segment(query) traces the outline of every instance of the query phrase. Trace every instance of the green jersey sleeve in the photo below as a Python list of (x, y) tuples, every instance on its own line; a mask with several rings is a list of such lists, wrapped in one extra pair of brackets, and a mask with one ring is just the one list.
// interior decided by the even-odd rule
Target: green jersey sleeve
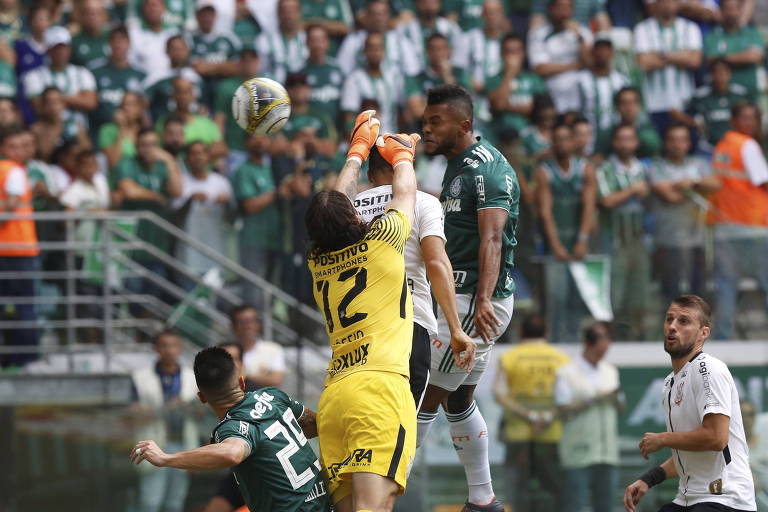
[(220, 443), (225, 440), (231, 438), (236, 438), (241, 439), (247, 443), (251, 452), (253, 452), (255, 445), (253, 433), (251, 431), (252, 427), (248, 422), (234, 419), (227, 419), (215, 430), (213, 442)]
[[(492, 208), (502, 208), (509, 211), (515, 199), (515, 182), (504, 168), (510, 166), (505, 162), (493, 162), (488, 164), (482, 165), (476, 169), (474, 178), (477, 203), (477, 210)], [(512, 172), (511, 167), (508, 171)]]

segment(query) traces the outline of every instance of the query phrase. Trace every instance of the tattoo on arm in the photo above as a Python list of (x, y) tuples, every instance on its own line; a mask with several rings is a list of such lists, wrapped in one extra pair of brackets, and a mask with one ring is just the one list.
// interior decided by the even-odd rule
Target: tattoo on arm
[(304, 411), (301, 417), (299, 418), (298, 423), (302, 429), (306, 437), (311, 439), (317, 437), (316, 413), (307, 407), (305, 407)]

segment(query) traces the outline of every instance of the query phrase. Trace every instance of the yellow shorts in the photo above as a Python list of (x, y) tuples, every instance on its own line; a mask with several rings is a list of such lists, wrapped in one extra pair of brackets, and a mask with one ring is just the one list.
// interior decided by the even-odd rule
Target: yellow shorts
[(393, 479), (400, 487), (399, 492), (404, 493), (407, 478), (416, 449), (416, 411), (408, 380), (404, 376), (394, 373), (375, 371), (358, 371), (327, 387), (321, 395), (318, 407), (317, 420), (321, 462), (326, 473), (333, 502), (337, 503), (352, 492), (351, 475), (356, 472), (374, 473)]

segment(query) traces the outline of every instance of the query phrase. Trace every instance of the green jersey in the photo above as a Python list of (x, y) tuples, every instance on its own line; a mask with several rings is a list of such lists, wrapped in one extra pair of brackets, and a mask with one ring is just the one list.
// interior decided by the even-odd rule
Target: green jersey
[(237, 124), (232, 113), (232, 98), (235, 92), (244, 80), (242, 77), (235, 77), (222, 80), (216, 86), (214, 97), (214, 112), (224, 114), (225, 118), (223, 138), (225, 142), (230, 150), (245, 151), (245, 138), (246, 132)]
[(239, 40), (242, 45), (250, 48), (254, 47), (255, 41), (261, 32), (261, 28), (252, 16), (249, 15), (244, 17), (236, 19), (231, 30)]
[(249, 445), (250, 453), (233, 471), (244, 500), (251, 512), (329, 512), (330, 508), (326, 485), (322, 476), (320, 464), (298, 422), (304, 411), (304, 406), (275, 387), (266, 387), (249, 393), (238, 403), (228, 410), (226, 416), (213, 430), (212, 442), (218, 443), (230, 438), (241, 439)]
[(541, 166), (547, 176), (552, 198), (552, 212), (556, 226), (557, 234), (560, 241), (567, 250), (571, 250), (577, 241), (581, 222), (582, 204), (582, 192), (584, 181), (584, 169), (587, 163), (586, 159), (578, 157), (571, 157), (568, 173), (562, 170), (556, 161), (552, 160), (544, 161)]
[[(600, 236), (603, 250), (608, 251), (626, 246), (643, 237), (643, 220), (644, 208), (643, 201), (636, 196), (632, 196), (629, 200), (613, 208), (600, 208)], [(647, 177), (647, 170), (645, 165), (636, 158), (632, 158), (626, 165), (614, 155), (604, 161), (596, 173), (598, 200), (627, 188), (639, 181), (645, 181)]]
[(97, 108), (91, 115), (91, 127), (95, 129), (104, 124), (112, 121), (114, 113), (120, 106), (126, 91), (134, 92), (143, 97), (144, 91), (142, 85), (146, 75), (142, 72), (129, 66), (122, 68), (115, 67), (111, 62), (107, 63), (93, 70), (93, 74), (96, 81), (99, 102)]
[(318, 20), (327, 21), (336, 21), (341, 22), (352, 28), (354, 20), (348, 0), (305, 0), (301, 2), (302, 17), (304, 21)]
[[(749, 25), (732, 32), (728, 32), (721, 26), (717, 26), (708, 33), (704, 40), (704, 56), (709, 59), (742, 52), (753, 48), (762, 50), (764, 46), (763, 38), (756, 27)], [(753, 64), (741, 66), (733, 66), (732, 73), (732, 82), (745, 87), (750, 98), (754, 99), (758, 94), (760, 86), (764, 86), (765, 76), (765, 70), (762, 64)]]
[(105, 31), (95, 36), (82, 32), (72, 37), (72, 54), (70, 60), (73, 64), (85, 67), (91, 71), (97, 66), (101, 65), (107, 57), (108, 43), (108, 31)]
[(519, 213), (520, 188), (514, 171), (506, 159), (495, 147), (479, 139), (476, 143), (448, 161), (442, 185), (440, 198), (445, 214), (444, 226), (447, 240), (446, 250), (453, 267), (456, 289), (456, 293), (472, 293), (476, 290), (478, 279), (478, 258), (480, 247), (478, 220), (479, 209), (499, 208), (508, 211), (508, 218), (503, 231), (499, 275), (492, 295), (497, 298), (509, 297), (515, 289), (511, 273), (513, 265), (513, 250), (516, 243), (515, 234)]
[[(442, 76), (438, 75), (432, 68), (428, 67), (423, 71), (415, 76), (406, 77), (405, 87), (406, 91), (406, 97), (410, 97), (416, 95), (425, 95), (428, 90), (439, 85), (443, 85), (446, 83)], [(469, 90), (471, 89), (471, 81), (468, 73), (459, 67), (452, 66), (452, 75), (456, 84), (461, 86)]]
[[(280, 213), (277, 204), (274, 202), (256, 213), (244, 215), (244, 223), (240, 236), (240, 246), (257, 247), (276, 250), (282, 249), (282, 233)], [(232, 186), (238, 203), (250, 198), (272, 191), (276, 188), (271, 168), (266, 165), (256, 163), (249, 159), (238, 168), (232, 178)]]
[[(168, 0), (164, 2), (165, 6), (165, 11), (163, 15), (163, 24), (169, 27), (182, 30), (186, 28), (194, 19), (194, 4), (193, 0)], [(144, 0), (128, 0), (128, 17), (142, 19), (141, 14), (143, 8)]]
[[(541, 94), (546, 93), (546, 88), (543, 81), (538, 75), (523, 70), (519, 75), (512, 79), (509, 91), (509, 100), (510, 104), (516, 106), (532, 104), (534, 95)], [(529, 121), (527, 117), (517, 113), (511, 112), (493, 112), (493, 119), (494, 128), (498, 131), (511, 128), (519, 132), (529, 125)], [(488, 78), (486, 85), (486, 91), (492, 91), (497, 89), (501, 86), (504, 74), (503, 71), (492, 77)]]
[(0, 97), (5, 98), (15, 98), (17, 93), (17, 82), (15, 70), (6, 61), (0, 61)]
[(319, 112), (323, 112), (333, 119), (336, 119), (339, 115), (339, 102), (344, 79), (342, 71), (335, 64), (327, 62), (323, 64), (314, 64), (308, 61), (301, 73), (306, 76), (311, 89), (310, 105), (313, 110)]
[(452, 14), (456, 15), (461, 29), (466, 32), (472, 29), (483, 27), (482, 16), (482, 7), (485, 0), (445, 0), (443, 3), (443, 11), (445, 15)]
[[(660, 137), (653, 125), (646, 121), (642, 121), (635, 125), (639, 143), (636, 157), (642, 159), (652, 158), (661, 154), (662, 146), (662, 142)], [(612, 152), (610, 137), (596, 141), (595, 153), (608, 157)], [(615, 125), (611, 131), (615, 128)]]
[(711, 85), (706, 85), (697, 89), (688, 106), (689, 113), (704, 122), (707, 142), (713, 146), (718, 143), (730, 128), (731, 108), (736, 104), (746, 99), (747, 89), (739, 84), (731, 83), (728, 90), (724, 93), (716, 92)]
[(320, 139), (337, 138), (336, 130), (333, 123), (333, 120), (323, 113), (314, 112), (310, 109), (307, 113), (300, 113), (292, 112), (290, 117), (283, 129), (285, 136), (290, 139), (294, 138), (298, 133), (307, 128), (314, 130), (316, 137)]

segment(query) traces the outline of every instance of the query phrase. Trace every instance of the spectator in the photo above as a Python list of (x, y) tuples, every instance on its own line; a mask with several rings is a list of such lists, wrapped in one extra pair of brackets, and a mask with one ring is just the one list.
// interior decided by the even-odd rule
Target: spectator
[[(623, 408), (618, 369), (603, 359), (612, 342), (609, 327), (603, 323), (597, 323), (584, 330), (583, 353), (558, 369), (554, 389), (555, 398), (562, 421), (562, 435), (559, 447), (559, 453), (565, 477), (564, 493), (568, 498), (569, 508), (575, 511), (592, 510), (596, 512), (611, 512), (614, 508), (619, 475), (619, 455), (618, 414)], [(587, 508), (591, 501), (591, 508)]]
[(588, 67), (590, 63), (590, 50), (593, 40), (591, 32), (572, 18), (573, 5), (572, 0), (550, 0), (548, 4), (548, 21), (530, 31), (528, 35), (528, 56), (532, 70), (546, 79), (547, 88), (554, 101), (558, 113), (579, 109), (578, 89), (573, 86), (577, 80), (579, 70)]
[[(15, 97), (17, 93), (17, 80), (14, 67), (16, 62), (14, 51), (0, 37), (0, 97)], [(10, 50), (10, 56), (2, 50), (3, 46)]]
[[(248, 134), (246, 138), (246, 148), (248, 152), (248, 159), (236, 170), (232, 180), (232, 187), (244, 222), (240, 235), (240, 262), (246, 269), (267, 280), (271, 280), (277, 268), (279, 253), (282, 247), (281, 221), (277, 201), (288, 196), (288, 188), (285, 184), (277, 187), (267, 160), (267, 149), (270, 139), (264, 135)], [(244, 283), (243, 300), (254, 305), (263, 311), (268, 306), (259, 288)]]
[(20, 113), (13, 98), (0, 96), (0, 131), (11, 126), (22, 124)]
[(71, 59), (71, 63), (92, 70), (103, 63), (108, 56), (107, 45), (109, 33), (108, 14), (104, 6), (103, 0), (81, 0), (75, 11), (80, 30), (72, 39), (73, 50)]
[(580, 71), (577, 80), (577, 85), (579, 92), (579, 111), (584, 115), (595, 132), (594, 144), (589, 147), (591, 153), (594, 148), (604, 147), (611, 137), (612, 124), (615, 118), (614, 103), (613, 99), (616, 93), (622, 88), (629, 85), (629, 79), (618, 71), (612, 70), (613, 53), (613, 45), (610, 39), (598, 39), (592, 49), (592, 65), (590, 69)]
[[(150, 129), (143, 129), (138, 133), (136, 147), (136, 156), (122, 159), (115, 169), (115, 179), (118, 190), (124, 199), (120, 209), (132, 211), (149, 211), (163, 218), (167, 216), (169, 201), (181, 194), (181, 178), (176, 160), (169, 154), (158, 146), (158, 135)], [(170, 250), (170, 241), (166, 232), (151, 222), (141, 220), (138, 225), (136, 236), (143, 242), (165, 253)], [(126, 280), (126, 288), (137, 294), (148, 294), (160, 298), (164, 297), (163, 291), (150, 280), (142, 277), (131, 277)], [(169, 278), (169, 270), (163, 262), (145, 251), (137, 251), (133, 259), (161, 278)]]
[(426, 68), (416, 76), (406, 78), (406, 90), (407, 104), (412, 118), (419, 119), (426, 105), (425, 98), (425, 93), (434, 86), (445, 84), (455, 84), (460, 85), (466, 89), (471, 91), (470, 77), (463, 69), (453, 66), (451, 62), (451, 48), (448, 38), (437, 32), (427, 38), (426, 45)]
[(494, 77), (489, 77), (486, 83), (492, 112), (494, 116), (493, 123), (497, 135), (506, 130), (513, 129), (519, 133), (529, 125), (528, 119), (532, 115), (535, 95), (545, 94), (545, 87), (543, 81), (533, 73), (526, 71), (524, 67), (525, 57), (525, 51), (523, 39), (514, 35), (507, 35), (502, 42), (503, 71)]
[[(95, 134), (106, 123), (113, 122), (115, 113), (122, 103), (124, 94), (130, 92), (142, 95), (142, 106), (144, 92), (143, 83), (146, 77), (144, 73), (131, 66), (128, 60), (131, 42), (130, 42), (127, 29), (123, 26), (118, 26), (110, 31), (108, 36), (109, 48), (109, 56), (104, 64), (95, 68), (93, 72), (98, 92), (98, 106), (91, 116), (91, 127)], [(145, 111), (143, 105), (141, 111)]]
[(685, 126), (672, 124), (665, 135), (665, 157), (655, 160), (650, 169), (650, 180), (654, 193), (651, 203), (651, 211), (654, 216), (654, 239), (662, 299), (666, 303), (683, 294), (703, 295), (706, 291), (705, 232), (704, 216), (705, 196), (719, 187), (718, 179), (711, 175), (709, 163), (688, 155), (691, 145), (689, 131)]
[(184, 126), (184, 120), (182, 116), (176, 113), (170, 115), (164, 120), (162, 134), (161, 145), (163, 149), (173, 156), (178, 159), (182, 158), (185, 147)]
[[(614, 95), (614, 107), (619, 120), (617, 124), (628, 124), (635, 127), (639, 142), (637, 157), (641, 159), (645, 159), (657, 156), (661, 153), (662, 142), (654, 127), (650, 124), (645, 113), (642, 109), (642, 103), (640, 93), (635, 87), (624, 87)], [(609, 155), (612, 150), (608, 140), (601, 142), (596, 152), (603, 156)]]
[(95, 79), (90, 71), (82, 67), (69, 63), (71, 52), (71, 36), (65, 27), (55, 26), (46, 30), (44, 38), (49, 60), (48, 64), (30, 71), (23, 78), (25, 95), (29, 98), (36, 112), (41, 112), (41, 95), (46, 88), (52, 86), (57, 87), (63, 94), (66, 108), (83, 113), (94, 110), (98, 104)]
[(301, 8), (299, 0), (279, 0), (277, 15), (279, 27), (278, 32), (264, 31), (257, 38), (257, 49), (262, 62), (263, 73), (279, 82), (283, 82), (288, 73), (297, 72), (303, 68), (307, 58), (306, 35), (302, 27)]
[(546, 309), (550, 324), (551, 342), (575, 341), (574, 336), (579, 330), (579, 324), (586, 310), (569, 269), (568, 261), (582, 261), (587, 252), (589, 235), (593, 227), (596, 188), (594, 167), (583, 158), (573, 156), (574, 150), (573, 129), (565, 124), (558, 124), (552, 131), (552, 158), (544, 161), (536, 171), (536, 183), (541, 221), (547, 242), (549, 259), (545, 264)]
[(307, 25), (314, 24), (323, 27), (328, 35), (336, 39), (340, 39), (347, 35), (353, 25), (353, 15), (348, 0), (306, 0), (301, 2), (302, 16)]
[[(195, 87), (194, 94), (195, 101), (202, 97), (203, 80), (190, 65), (191, 52), (185, 39), (180, 35), (174, 35), (167, 39), (166, 50), (170, 64), (170, 69), (162, 73), (154, 73), (146, 79), (146, 94), (150, 102), (150, 112), (153, 119), (157, 119), (168, 112), (176, 109), (173, 100), (173, 81), (177, 78), (181, 77), (193, 83)], [(196, 102), (193, 107), (195, 111), (199, 111), (199, 106)]]
[(765, 257), (768, 243), (768, 164), (756, 140), (760, 125), (760, 112), (752, 103), (742, 103), (732, 107), (732, 128), (717, 145), (713, 157), (713, 167), (722, 187), (708, 197), (711, 204), (708, 220), (714, 227), (715, 252), (714, 263), (717, 304), (714, 323), (715, 327), (713, 338), (724, 340), (732, 339), (735, 334), (734, 328), (739, 282), (742, 277), (751, 276), (756, 279), (763, 293), (764, 300), (768, 299), (768, 261)]
[(570, 123), (573, 129), (574, 145), (574, 156), (590, 159), (593, 153), (594, 139), (594, 133), (593, 126), (585, 117), (580, 114), (576, 114)]
[[(170, 331), (163, 331), (154, 337), (154, 348), (158, 356), (156, 364), (136, 371), (131, 375), (137, 403), (133, 407), (134, 415), (143, 419), (138, 437), (142, 439), (152, 439), (163, 443), (164, 451), (171, 453), (198, 447), (199, 443), (198, 429), (190, 414), (197, 402), (197, 388), (193, 370), (180, 362), (183, 347), (181, 337)], [(179, 512), (183, 510), (191, 479), (188, 472), (172, 468), (157, 468), (146, 463), (140, 467), (139, 496), (139, 507), (144, 512)]]
[[(64, 169), (54, 163), (60, 159), (54, 153), (55, 159), (51, 157), (51, 163), (38, 159), (37, 139), (31, 131), (27, 130), (23, 134), (26, 161), (22, 161), (27, 170), (28, 179), (32, 188), (34, 211), (58, 210), (58, 197), (70, 184), (71, 178)], [(38, 241), (43, 239), (41, 231), (48, 229), (51, 223), (40, 223), (38, 230)], [(66, 145), (75, 145), (76, 141), (70, 141), (58, 148), (56, 153), (61, 154), (67, 151)]]
[[(504, 8), (499, 0), (483, 0), (482, 5), (482, 24), (466, 32), (464, 42), (467, 47), (468, 60), (466, 70), (472, 79), (472, 90), (476, 93), (475, 102), (480, 109), (486, 107), (489, 93), (493, 88), (487, 83), (502, 73), (504, 64), (502, 49), (508, 29), (508, 22), (504, 15)], [(477, 6), (475, 0), (471, 0), (464, 5), (466, 10)]]
[(441, 10), (441, 0), (414, 0), (415, 11), (416, 17), (399, 25), (397, 29), (408, 42), (410, 52), (414, 53), (417, 59), (420, 72), (428, 66), (426, 51), (427, 41), (432, 34), (438, 33), (448, 38), (452, 51), (451, 65), (464, 69), (467, 69), (467, 56), (463, 33), (455, 22), (439, 15)]
[(405, 85), (401, 71), (384, 65), (385, 49), (385, 38), (383, 34), (371, 31), (366, 37), (363, 51), (366, 61), (365, 67), (359, 68), (347, 76), (342, 91), (341, 109), (344, 113), (345, 125), (351, 126), (365, 99), (376, 99), (379, 103), (378, 116), (381, 121), (381, 133), (398, 131), (398, 110), (402, 103), (405, 95)]
[(337, 53), (336, 63), (342, 70), (344, 74), (348, 75), (357, 68), (366, 69), (366, 60), (364, 56), (364, 47), (369, 33), (378, 33), (384, 35), (385, 53), (383, 63), (384, 68), (395, 68), (408, 77), (420, 72), (421, 64), (416, 53), (411, 51), (409, 42), (399, 30), (389, 28), (393, 21), (390, 16), (390, 6), (386, 0), (370, 0), (362, 16), (363, 28), (346, 36)]
[(557, 117), (553, 100), (548, 94), (539, 94), (533, 96), (533, 103), (531, 115), (531, 120), (532, 124), (523, 128), (520, 133), (522, 143), (527, 157), (533, 165), (537, 165), (542, 160), (550, 157), (551, 153), (552, 131), (555, 125)]
[(235, 2), (235, 17), (232, 30), (239, 39), (242, 46), (254, 47), (258, 34), (262, 32), (262, 28), (258, 23), (249, 10), (246, 2)]
[(308, 138), (309, 150), (309, 156), (319, 153), (330, 158), (336, 153), (338, 143), (336, 130), (332, 119), (323, 113), (311, 110), (310, 99), (311, 90), (305, 74), (293, 73), (288, 75), (285, 85), (291, 101), (291, 115), (283, 129), (283, 133), (288, 139), (293, 140), (298, 138), (299, 134), (304, 138)]
[[(592, 28), (597, 33), (603, 32), (604, 33), (611, 29), (611, 19), (608, 15), (606, 8), (606, 0), (573, 0), (573, 17), (575, 21), (584, 26)], [(535, 28), (545, 21), (544, 16), (544, 2), (532, 2), (531, 6), (533, 15), (531, 19), (531, 29)], [(631, 6), (624, 6), (628, 8)]]
[(166, 47), (168, 40), (172, 35), (177, 34), (177, 30), (165, 24), (164, 19), (166, 8), (164, 0), (143, 0), (141, 7), (141, 16), (137, 18), (130, 18), (128, 24), (129, 38), (132, 44), (129, 59), (135, 67), (146, 74), (148, 78), (148, 83), (154, 82), (157, 76), (165, 76), (171, 68), (169, 59), (166, 53)]
[[(14, 43), (14, 50), (16, 54), (16, 72), (19, 79), (19, 98), (26, 98), (23, 89), (23, 78), (26, 73), (44, 65), (46, 56), (45, 33), (51, 24), (49, 8), (41, 3), (32, 7), (28, 12), (28, 35), (18, 39)], [(21, 108), (25, 114), (31, 116), (31, 110), (25, 101), (25, 107)]]
[(643, 73), (643, 84), (644, 102), (657, 133), (665, 133), (673, 111), (682, 111), (694, 93), (694, 82), (693, 71), (701, 65), (701, 32), (696, 24), (677, 15), (677, 0), (657, 0), (652, 11), (653, 15), (636, 26), (634, 30), (634, 44), (639, 66)]
[(327, 30), (321, 25), (311, 25), (306, 28), (307, 36), (308, 57), (306, 65), (300, 73), (306, 75), (311, 89), (310, 106), (314, 111), (324, 113), (332, 119), (337, 119), (339, 114), (339, 102), (343, 81), (343, 75), (338, 65), (328, 59), (328, 54), (330, 43)]
[(221, 32), (214, 29), (217, 15), (217, 4), (221, 4), (215, 0), (198, 0), (196, 8), (196, 16), (198, 28), (191, 33), (191, 65), (197, 74), (204, 78), (206, 86), (204, 96), (206, 105), (212, 105), (214, 91), (219, 80), (224, 77), (236, 76), (240, 73), (238, 56), (242, 45), (235, 35), (230, 32)]
[(147, 127), (144, 98), (139, 93), (131, 91), (125, 91), (122, 95), (120, 107), (114, 111), (112, 117), (113, 121), (101, 125), (97, 139), (98, 147), (106, 156), (109, 169), (114, 169), (121, 159), (135, 156), (137, 138), (140, 131)]
[(86, 132), (86, 125), (85, 118), (79, 112), (75, 112), (65, 108), (64, 98), (61, 91), (53, 86), (48, 86), (40, 96), (41, 102), (37, 120), (29, 127), (37, 140), (38, 155), (43, 160), (48, 160), (56, 147), (71, 139), (76, 139), (79, 144), (86, 146), (91, 145)]
[[(502, 7), (500, 3), (496, 0), (486, 1), (488, 0), (444, 0), (442, 8), (442, 12), (446, 18), (457, 23), (462, 31), (466, 33), (475, 30), (482, 29), (485, 23), (485, 10), (487, 5), (491, 3), (497, 4)], [(501, 23), (505, 24), (504, 31), (506, 31), (509, 23), (506, 19), (506, 14), (503, 9), (498, 12), (498, 17)], [(494, 5), (493, 9), (497, 8)]]
[(20, 9), (18, 0), (10, 0), (0, 3), (0, 17), (3, 21), (0, 25), (0, 38), (8, 43), (13, 43), (18, 39), (23, 31), (23, 18), (21, 9)]
[[(545, 319), (535, 314), (525, 317), (522, 323), (519, 343), (500, 357), (494, 385), (494, 398), (503, 407), (504, 417), (500, 434), (506, 446), (505, 466), (508, 494), (507, 499), (512, 505), (515, 512), (530, 512), (538, 510), (559, 510), (561, 481), (558, 448), (562, 430), (561, 423), (556, 419), (554, 393), (555, 376), (558, 369), (568, 362), (568, 357), (546, 341)], [(534, 503), (534, 496), (545, 497), (546, 503), (542, 504)], [(533, 486), (534, 479), (538, 484), (537, 488)]]
[(611, 298), (614, 314), (614, 323), (619, 329), (619, 339), (644, 340), (643, 324), (647, 305), (650, 280), (650, 263), (644, 239), (644, 201), (649, 191), (646, 166), (637, 159), (636, 154), (639, 143), (634, 126), (623, 124), (614, 129), (612, 137), (613, 153), (597, 170), (597, 195), (599, 203), (601, 246), (602, 252), (610, 257)]
[[(223, 227), (226, 223), (226, 215), (232, 195), (230, 183), (226, 178), (215, 172), (211, 172), (209, 150), (203, 142), (195, 141), (187, 146), (185, 158), (185, 172), (181, 176), (181, 195), (173, 201), (173, 207), (181, 212), (178, 219), (181, 228), (192, 238), (204, 244), (209, 248), (221, 254), (225, 253), (225, 244)], [(200, 275), (219, 265), (197, 250), (186, 244), (178, 244), (176, 248), (177, 258), (195, 272)], [(185, 288), (190, 289), (194, 287), (194, 283), (181, 279)]]
[[(34, 220), (23, 217), (32, 213), (32, 190), (25, 169), (22, 164), (27, 158), (24, 145), (25, 130), (18, 128), (9, 128), (0, 134), (0, 154), (4, 155), (0, 162), (0, 213), (13, 213), (15, 217), (0, 222), (0, 272), (16, 272), (20, 274), (17, 279), (3, 279), (4, 296), (19, 298), (35, 296), (36, 280), (23, 274), (39, 270), (38, 243)], [(33, 327), (4, 330), (4, 343), (21, 346), (36, 347), (38, 343), (38, 333), (34, 324), (37, 319), (34, 303), (25, 302), (4, 305), (4, 315), (19, 321), (27, 322)], [(38, 358), (36, 353), (18, 353), (0, 356), (1, 366), (21, 366)]]
[[(222, 135), (214, 121), (205, 116), (194, 113), (195, 101), (195, 88), (192, 82), (182, 77), (176, 77), (172, 83), (173, 90), (172, 98), (176, 108), (167, 115), (177, 115), (184, 123), (184, 139), (185, 145), (194, 141), (202, 141), (209, 146), (212, 160), (226, 155), (227, 149), (222, 139)], [(155, 127), (160, 134), (167, 114), (158, 119)]]
[(722, 22), (706, 35), (704, 42), (704, 55), (710, 61), (717, 58), (721, 58), (729, 64), (733, 71), (733, 82), (745, 88), (750, 99), (754, 101), (759, 93), (765, 88), (765, 84), (760, 84), (760, 78), (765, 76), (764, 60), (765, 56), (764, 49), (765, 43), (758, 29), (752, 25), (742, 24), (742, 17), (745, 0), (720, 0), (720, 9)]
[(243, 364), (245, 376), (252, 381), (257, 388), (269, 386), (279, 386), (283, 384), (286, 368), (285, 356), (283, 347), (276, 343), (262, 339), (262, 326), (258, 310), (253, 306), (246, 304), (235, 308), (229, 313), (235, 341), (243, 350)]
[(260, 69), (260, 58), (252, 46), (244, 45), (240, 52), (240, 57), (238, 66), (239, 76), (224, 79), (217, 83), (214, 98), (214, 120), (219, 130), (223, 135), (225, 143), (229, 150), (227, 157), (226, 173), (231, 176), (247, 158), (245, 143), (246, 132), (239, 126), (232, 115), (232, 99), (236, 90), (244, 81), (259, 75)]
[(682, 120), (686, 125), (699, 127), (703, 137), (699, 142), (699, 149), (703, 154), (711, 155), (715, 145), (719, 142), (729, 129), (731, 108), (738, 103), (746, 99), (747, 91), (744, 87), (731, 81), (731, 67), (724, 59), (714, 59), (710, 64), (711, 84), (698, 88), (690, 102), (687, 111), (687, 115)]

